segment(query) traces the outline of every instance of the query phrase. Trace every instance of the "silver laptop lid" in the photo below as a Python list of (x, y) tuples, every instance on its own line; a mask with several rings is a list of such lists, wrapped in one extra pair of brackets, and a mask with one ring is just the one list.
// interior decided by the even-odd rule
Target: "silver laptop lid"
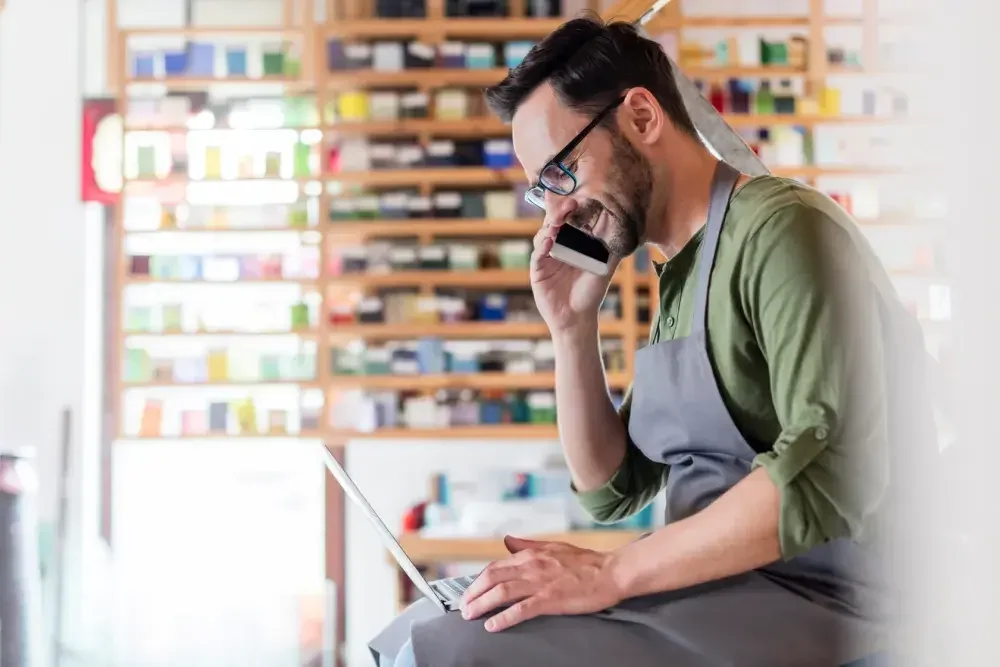
[(394, 536), (374, 510), (337, 460), (325, 445), (321, 444), (326, 465), (347, 495), (361, 510), (376, 530), (384, 545), (417, 588), (441, 609), (446, 612), (445, 606), (398, 543)]

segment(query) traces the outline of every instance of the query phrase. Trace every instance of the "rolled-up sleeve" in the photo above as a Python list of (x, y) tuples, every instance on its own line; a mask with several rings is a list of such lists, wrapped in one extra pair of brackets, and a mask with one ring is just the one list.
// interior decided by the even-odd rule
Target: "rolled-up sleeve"
[[(653, 500), (665, 484), (668, 466), (653, 461), (643, 455), (629, 438), (626, 444), (626, 451), (621, 466), (604, 485), (594, 489), (582, 492), (572, 487), (573, 492), (587, 514), (600, 523), (613, 523), (636, 514)], [(618, 412), (627, 430), (630, 412), (632, 391), (630, 386)]]
[(877, 296), (858, 246), (850, 231), (817, 209), (803, 205), (785, 207), (765, 222), (749, 240), (744, 251), (743, 305), (768, 366), (772, 401), (782, 430), (770, 450), (755, 457), (754, 468), (763, 467), (780, 491), (779, 537), (783, 556), (789, 559), (831, 539), (846, 537), (861, 541), (888, 483), (885, 378)]

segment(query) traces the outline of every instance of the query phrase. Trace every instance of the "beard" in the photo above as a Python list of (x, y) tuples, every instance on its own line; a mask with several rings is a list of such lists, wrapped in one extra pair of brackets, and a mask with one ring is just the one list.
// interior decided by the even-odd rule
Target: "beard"
[(646, 219), (651, 203), (653, 175), (649, 161), (640, 153), (616, 129), (610, 132), (612, 149), (611, 163), (603, 196), (604, 203), (592, 198), (576, 210), (568, 222), (578, 227), (586, 227), (595, 223), (602, 212), (607, 212), (611, 223), (611, 232), (606, 242), (611, 253), (623, 259), (635, 252), (646, 237)]

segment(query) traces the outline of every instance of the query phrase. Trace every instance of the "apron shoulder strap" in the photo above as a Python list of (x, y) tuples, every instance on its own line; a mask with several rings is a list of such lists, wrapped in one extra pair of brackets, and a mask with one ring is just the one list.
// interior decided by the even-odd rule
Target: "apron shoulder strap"
[(733, 189), (740, 176), (740, 172), (720, 159), (717, 165), (711, 186), (709, 208), (706, 225), (706, 229), (699, 255), (699, 266), (696, 287), (691, 334), (703, 332), (707, 326), (707, 301), (710, 278), (725, 217)]

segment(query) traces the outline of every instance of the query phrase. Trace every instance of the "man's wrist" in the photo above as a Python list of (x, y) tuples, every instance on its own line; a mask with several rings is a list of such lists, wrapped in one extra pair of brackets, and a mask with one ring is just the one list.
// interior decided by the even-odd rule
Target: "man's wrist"
[(607, 566), (610, 580), (619, 599), (624, 600), (636, 597), (641, 594), (637, 591), (636, 581), (638, 573), (637, 569), (641, 567), (641, 561), (636, 563), (634, 542), (611, 552)]
[(559, 329), (551, 329), (550, 332), (554, 345), (564, 347), (568, 349), (576, 349), (582, 346), (595, 344), (599, 338), (599, 322), (596, 316)]

